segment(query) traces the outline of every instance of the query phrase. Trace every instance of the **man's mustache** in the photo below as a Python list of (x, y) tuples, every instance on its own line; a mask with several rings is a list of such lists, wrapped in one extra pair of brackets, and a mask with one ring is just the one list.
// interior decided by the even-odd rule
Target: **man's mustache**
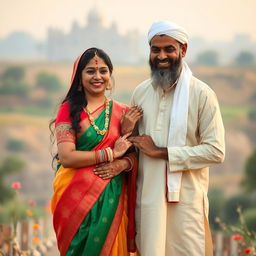
[(170, 59), (168, 58), (166, 58), (162, 60), (156, 59), (156, 63), (158, 64), (159, 63), (166, 63), (166, 62), (170, 63)]
[(155, 66), (156, 66), (161, 63), (168, 63), (173, 64), (174, 60), (170, 58), (166, 58), (161, 60), (160, 59), (156, 59), (153, 61)]

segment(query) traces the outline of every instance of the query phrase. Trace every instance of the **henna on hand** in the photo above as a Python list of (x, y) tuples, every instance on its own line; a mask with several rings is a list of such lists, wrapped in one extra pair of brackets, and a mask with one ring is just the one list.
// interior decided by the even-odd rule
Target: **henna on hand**
[(142, 118), (143, 114), (143, 109), (136, 106), (132, 106), (123, 116), (121, 122), (121, 134), (123, 134), (132, 133), (138, 120)]
[(113, 161), (114, 162), (99, 165), (94, 169), (94, 173), (100, 177), (101, 178), (105, 180), (106, 179), (110, 179), (116, 176), (126, 169), (126, 165), (124, 163), (122, 159), (117, 159)]

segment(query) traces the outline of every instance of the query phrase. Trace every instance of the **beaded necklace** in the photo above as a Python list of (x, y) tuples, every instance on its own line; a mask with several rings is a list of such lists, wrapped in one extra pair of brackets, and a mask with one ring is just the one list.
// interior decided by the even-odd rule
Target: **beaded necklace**
[(96, 133), (101, 135), (105, 135), (106, 131), (108, 130), (109, 124), (109, 101), (106, 97), (105, 104), (105, 109), (106, 107), (105, 114), (105, 122), (103, 130), (100, 130), (98, 126), (95, 123), (94, 117), (91, 114), (88, 108), (86, 107), (85, 106), (84, 110), (88, 115), (89, 120), (91, 125), (92, 125), (96, 132)]

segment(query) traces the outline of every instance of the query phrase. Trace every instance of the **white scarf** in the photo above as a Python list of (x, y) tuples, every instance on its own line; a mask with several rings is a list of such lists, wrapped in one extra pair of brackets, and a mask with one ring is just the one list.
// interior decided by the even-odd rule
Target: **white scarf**
[[(168, 147), (180, 147), (185, 146), (186, 142), (187, 132), (188, 109), (189, 105), (189, 90), (190, 80), (192, 76), (192, 73), (187, 64), (183, 60), (183, 67), (177, 84), (175, 89), (174, 94), (172, 109), (170, 119), (169, 133), (168, 140)], [(179, 195), (181, 184), (182, 175), (182, 171), (171, 172), (169, 168), (169, 163), (167, 169), (167, 202), (179, 202)]]

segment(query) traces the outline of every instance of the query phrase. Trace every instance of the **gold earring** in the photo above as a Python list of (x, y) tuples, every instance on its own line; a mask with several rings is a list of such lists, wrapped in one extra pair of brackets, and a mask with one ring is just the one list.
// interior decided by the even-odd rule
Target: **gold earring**
[(106, 86), (106, 90), (112, 90), (111, 84), (109, 84)]

